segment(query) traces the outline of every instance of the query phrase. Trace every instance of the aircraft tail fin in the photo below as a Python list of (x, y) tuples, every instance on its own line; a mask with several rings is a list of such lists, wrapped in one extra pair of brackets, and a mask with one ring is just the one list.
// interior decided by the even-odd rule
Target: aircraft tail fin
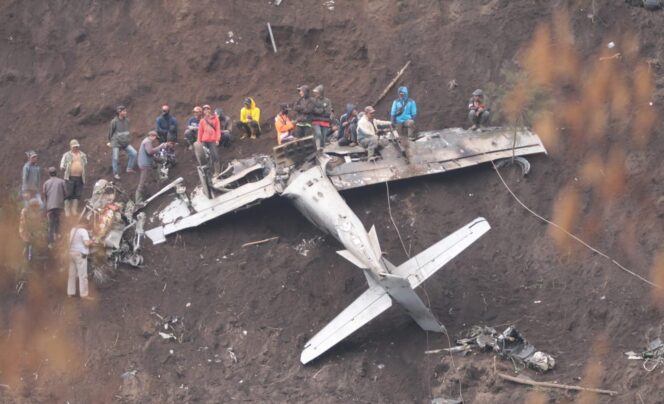
[(377, 281), (396, 302), (400, 304), (419, 326), (426, 331), (441, 332), (446, 332), (445, 328), (439, 321), (428, 307), (424, 303), (414, 290), (408, 280), (398, 275), (386, 274)]

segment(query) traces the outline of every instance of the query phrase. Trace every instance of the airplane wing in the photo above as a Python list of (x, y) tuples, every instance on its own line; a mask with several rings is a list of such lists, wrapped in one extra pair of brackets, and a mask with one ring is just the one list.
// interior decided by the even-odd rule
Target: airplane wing
[(481, 216), (410, 259), (397, 267), (391, 267), (390, 269), (393, 274), (408, 279), (413, 289), (415, 288), (478, 239), (491, 228), (488, 221)]
[(370, 321), (389, 308), (392, 304), (392, 300), (382, 287), (374, 283), (370, 283), (370, 288), (361, 295), (346, 308), (312, 338), (306, 343), (300, 359), (302, 364), (306, 364), (320, 355)]
[(194, 227), (228, 213), (254, 206), (276, 194), (274, 164), (270, 158), (256, 157), (251, 159), (237, 160), (230, 163), (236, 165), (228, 177), (213, 180), (212, 187), (208, 187), (207, 182), (203, 179), (198, 187), (188, 197), (182, 193), (163, 209), (158, 212), (158, 217), (161, 225), (144, 232), (155, 245), (166, 241), (166, 236), (184, 229)]
[(539, 137), (526, 128), (515, 128), (495, 127), (480, 132), (471, 131), (460, 128), (453, 128), (419, 133), (420, 137), (416, 142), (409, 141), (406, 151), (407, 160), (392, 142), (380, 150), (382, 158), (371, 162), (353, 157), (367, 152), (362, 147), (341, 147), (333, 143), (325, 148), (325, 153), (337, 157), (337, 163), (327, 165), (326, 172), (335, 187), (340, 191), (384, 182), (440, 173), (459, 169), (491, 161), (547, 152)]

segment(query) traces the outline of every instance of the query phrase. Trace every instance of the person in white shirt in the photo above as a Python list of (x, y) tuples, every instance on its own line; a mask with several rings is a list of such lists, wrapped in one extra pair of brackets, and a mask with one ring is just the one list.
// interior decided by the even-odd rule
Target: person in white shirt
[(79, 294), (82, 299), (93, 300), (88, 294), (87, 257), (89, 253), (89, 246), (93, 244), (88, 232), (86, 223), (83, 222), (76, 225), (72, 228), (70, 233), (69, 262), (69, 267), (67, 293), (70, 298), (76, 296), (76, 279), (78, 276), (79, 284)]
[(389, 121), (383, 121), (374, 118), (375, 110), (371, 105), (364, 108), (364, 115), (359, 119), (357, 131), (357, 140), (359, 144), (367, 150), (368, 157), (371, 159), (375, 157), (376, 151), (385, 146), (386, 142), (379, 138), (381, 131), (392, 128), (392, 123)]

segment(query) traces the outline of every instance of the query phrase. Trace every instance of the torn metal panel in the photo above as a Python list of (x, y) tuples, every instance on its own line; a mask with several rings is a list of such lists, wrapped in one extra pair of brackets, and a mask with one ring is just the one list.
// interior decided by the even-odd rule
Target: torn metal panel
[(206, 195), (211, 190), (205, 186), (198, 186), (189, 197), (181, 195), (157, 214), (162, 225), (147, 231), (146, 235), (156, 244), (164, 242), (166, 236), (184, 229), (194, 227), (225, 214), (231, 212), (252, 206), (263, 200), (271, 197), (276, 193), (275, 184), (275, 167), (271, 159), (264, 156), (256, 158), (234, 161), (231, 166), (226, 178), (218, 178), (212, 181), (214, 192), (220, 192), (217, 188), (224, 189), (222, 194), (210, 198)]

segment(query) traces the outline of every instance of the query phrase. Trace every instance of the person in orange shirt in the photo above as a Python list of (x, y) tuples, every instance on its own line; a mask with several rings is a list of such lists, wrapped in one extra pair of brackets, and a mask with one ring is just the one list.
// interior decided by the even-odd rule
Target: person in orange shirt
[(280, 145), (287, 142), (291, 141), (295, 139), (294, 134), (295, 125), (288, 116), (289, 108), (287, 104), (281, 104), (279, 114), (275, 118), (275, 128), (277, 132), (277, 143)]
[[(203, 108), (204, 117), (199, 121), (197, 143), (209, 149), (212, 166), (216, 175), (220, 170), (220, 160), (218, 155), (217, 146), (221, 138), (220, 124), (219, 119), (212, 111), (212, 108), (208, 105), (204, 105)], [(203, 164), (202, 163), (199, 158), (199, 164)]]

